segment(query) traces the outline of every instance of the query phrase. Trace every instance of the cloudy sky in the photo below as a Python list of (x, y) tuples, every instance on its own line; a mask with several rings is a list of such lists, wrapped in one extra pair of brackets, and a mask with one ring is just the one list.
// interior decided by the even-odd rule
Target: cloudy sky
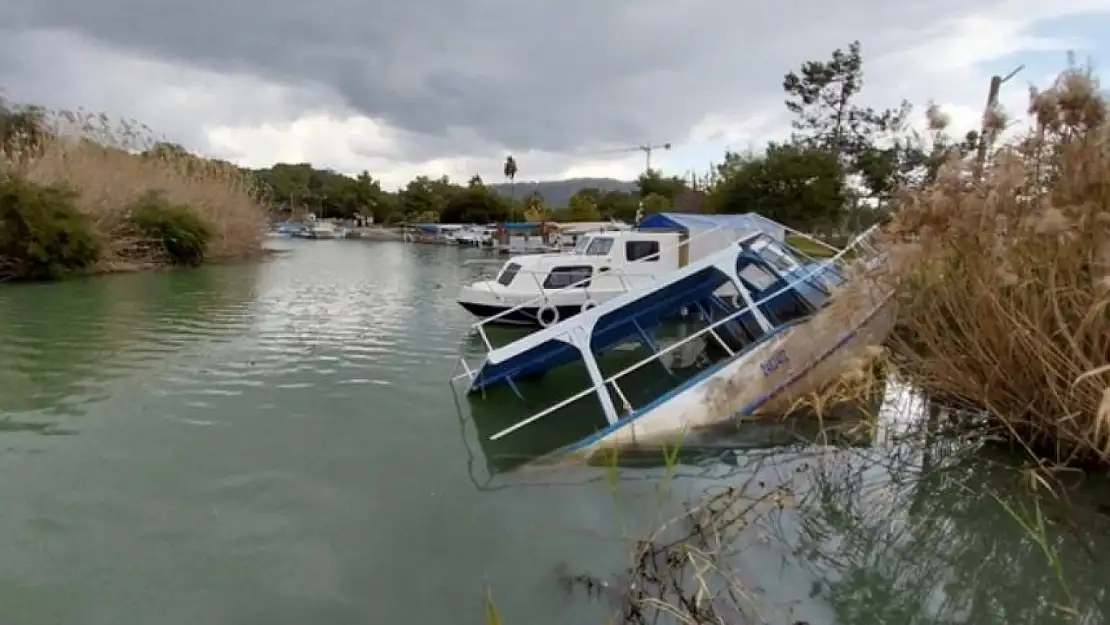
[(367, 170), (393, 187), (419, 173), (500, 179), (501, 162), (509, 152), (517, 156), (521, 180), (590, 175), (632, 178), (644, 166), (642, 153), (600, 154), (648, 142), (672, 142), (675, 148), (654, 158), (658, 166), (672, 171), (703, 170), (728, 147), (743, 149), (788, 132), (781, 87), (783, 73), (859, 38), (864, 48), (867, 102), (892, 107), (903, 97), (923, 107), (931, 98), (946, 107), (959, 125), (974, 124), (990, 76), (1026, 64), (1026, 70), (1005, 87), (1003, 102), (1022, 109), (1030, 81), (1042, 84), (1064, 63), (1067, 49), (1110, 63), (1110, 0), (799, 0), (757, 3), (734, 0), (399, 0), (0, 0), (0, 85), (11, 99), (68, 108), (82, 107), (142, 120), (167, 138), (199, 152), (261, 167), (276, 161), (306, 161), (348, 172)]

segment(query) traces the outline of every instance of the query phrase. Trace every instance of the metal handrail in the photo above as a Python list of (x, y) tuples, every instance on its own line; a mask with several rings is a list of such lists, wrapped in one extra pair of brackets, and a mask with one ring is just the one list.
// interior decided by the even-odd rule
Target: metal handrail
[[(715, 322), (631, 365), (596, 384), (558, 403), (490, 436), (490, 440), (496, 440), (538, 420), (577, 400), (610, 384), (624, 398), (624, 394), (617, 383), (618, 379), (652, 362), (697, 338), (713, 331), (717, 328), (737, 318), (741, 315), (787, 291), (838, 261), (850, 250), (863, 241), (878, 226), (873, 226), (854, 238), (849, 244), (834, 256), (821, 262), (817, 267), (807, 270), (808, 275), (802, 276), (762, 299), (742, 308)], [(631, 411), (631, 406), (625, 406)], [(467, 375), (473, 380), (468, 371)]]

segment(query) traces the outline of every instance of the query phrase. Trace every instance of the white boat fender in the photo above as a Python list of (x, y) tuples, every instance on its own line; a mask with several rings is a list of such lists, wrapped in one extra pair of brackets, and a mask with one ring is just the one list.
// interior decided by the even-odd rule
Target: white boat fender
[(537, 310), (536, 314), (536, 318), (539, 324), (546, 328), (559, 322), (559, 313), (557, 308), (551, 305), (544, 305)]
[(580, 308), (580, 312), (585, 312), (597, 306), (597, 304), (593, 301), (589, 299), (585, 300)]

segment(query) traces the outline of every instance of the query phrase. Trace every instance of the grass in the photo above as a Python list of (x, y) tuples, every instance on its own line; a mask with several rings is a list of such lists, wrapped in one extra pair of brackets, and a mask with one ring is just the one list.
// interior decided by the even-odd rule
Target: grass
[(797, 250), (815, 259), (821, 259), (835, 256), (835, 252), (806, 237), (795, 235), (788, 235), (786, 238), (786, 243)]
[(171, 206), (185, 207), (211, 230), (204, 259), (217, 262), (247, 259), (261, 254), (266, 212), (250, 177), (230, 163), (204, 159), (158, 143), (150, 129), (128, 121), (113, 121), (105, 115), (12, 106), (0, 103), (0, 181), (18, 179), (26, 183), (56, 186), (74, 191), (76, 208), (87, 218), (95, 238), (102, 244), (102, 251), (92, 270), (100, 273), (164, 265), (164, 254), (155, 253), (148, 237), (135, 229), (130, 219), (130, 208), (155, 193)]
[(1031, 93), (1029, 132), (992, 150), (982, 178), (977, 180), (972, 162), (951, 161), (935, 184), (907, 195), (886, 234), (895, 265), (900, 294), (899, 331), (891, 347), (899, 370), (929, 395), (984, 412), (992, 423), (1025, 449), (1058, 464), (1110, 466), (1110, 279), (1110, 125), (1107, 121), (1107, 102), (1088, 71), (1071, 66), (1049, 89)]

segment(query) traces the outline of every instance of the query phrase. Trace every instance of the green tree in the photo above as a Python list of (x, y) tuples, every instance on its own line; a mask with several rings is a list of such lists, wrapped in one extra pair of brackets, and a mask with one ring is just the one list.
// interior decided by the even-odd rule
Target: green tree
[(685, 179), (675, 176), (664, 177), (659, 170), (652, 169), (641, 174), (637, 181), (640, 197), (643, 198), (653, 194), (660, 195), (673, 203), (674, 199), (687, 190), (687, 183)]
[(896, 186), (907, 181), (925, 158), (906, 135), (906, 122), (912, 108), (905, 100), (896, 108), (879, 110), (856, 105), (855, 101), (864, 86), (863, 60), (859, 41), (852, 41), (847, 50), (835, 49), (828, 61), (808, 61), (802, 64), (799, 71), (786, 73), (782, 86), (787, 95), (786, 107), (795, 117), (792, 124), (795, 131), (794, 139), (808, 147), (827, 150), (835, 154), (844, 166), (846, 173), (859, 175), (870, 196), (888, 199)]
[(507, 203), (497, 194), (480, 184), (480, 178), (479, 183), (471, 185), (460, 192), (454, 194), (449, 198), (440, 214), (440, 221), (444, 223), (485, 223), (498, 222), (506, 220), (509, 212)]
[(653, 193), (643, 198), (642, 203), (643, 213), (645, 216), (650, 214), (671, 211), (674, 207), (672, 201), (666, 197), (657, 193)]
[(532, 191), (523, 198), (522, 207), (525, 221), (536, 222), (550, 220), (550, 212), (546, 206), (541, 195), (537, 191)]
[(418, 176), (407, 184), (397, 195), (398, 207), (406, 220), (415, 221), (421, 216), (425, 217), (430, 213), (439, 215), (447, 203), (441, 191), (441, 186), (437, 186), (436, 182), (425, 176)]
[(597, 207), (603, 219), (614, 219), (629, 222), (634, 221), (639, 205), (639, 199), (637, 195), (618, 191), (611, 191), (602, 195), (597, 201)]
[(516, 205), (515, 186), (515, 180), (518, 170), (517, 163), (512, 155), (508, 155), (504, 163), (503, 170), (504, 176), (509, 180), (510, 186), (510, 196), (512, 201), (510, 207), (510, 219)]
[(834, 153), (824, 149), (794, 143), (778, 144), (768, 144), (765, 154), (734, 162), (724, 179), (717, 184), (707, 200), (714, 211), (721, 213), (741, 213), (753, 211), (800, 230), (819, 230), (837, 225), (845, 203), (848, 199), (843, 165)]
[(391, 221), (396, 205), (387, 199), (382, 189), (379, 181), (373, 179), (369, 172), (364, 170), (355, 178), (354, 197), (357, 206), (356, 211), (360, 215), (372, 216), (377, 223), (386, 223)]
[(0, 98), (0, 152), (13, 152), (39, 146), (46, 137), (48, 133), (46, 126), (46, 112), (44, 108), (36, 106), (11, 106)]
[(510, 181), (510, 195), (515, 199), (515, 179), (518, 172), (518, 167), (517, 163), (512, 155), (508, 155), (504, 163), (503, 170), (504, 176)]
[(143, 156), (156, 156), (166, 158), (189, 156), (189, 153), (185, 147), (177, 143), (160, 141), (155, 143), (147, 150), (143, 152)]
[(599, 221), (602, 217), (597, 204), (597, 200), (599, 193), (597, 189), (583, 189), (576, 193), (570, 198), (568, 209), (564, 216), (564, 221), (579, 222)]

